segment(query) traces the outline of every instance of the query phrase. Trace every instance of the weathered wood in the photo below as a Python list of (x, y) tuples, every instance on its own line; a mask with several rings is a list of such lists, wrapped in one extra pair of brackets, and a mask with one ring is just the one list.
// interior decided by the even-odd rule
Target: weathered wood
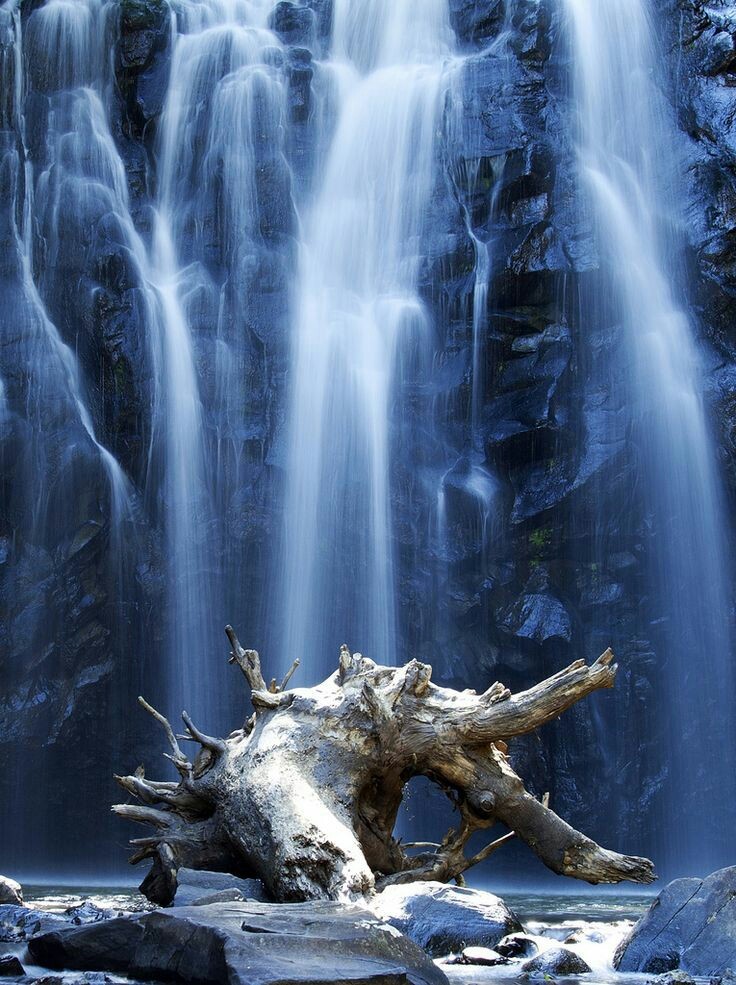
[[(117, 805), (112, 809), (124, 817), (154, 826), (155, 836), (136, 840), (132, 862), (153, 858), (154, 866), (141, 889), (156, 902), (167, 904), (174, 895), (178, 867), (221, 870), (261, 878), (276, 900), (293, 901), (318, 898), (355, 899), (390, 884), (428, 879), (461, 881), (465, 870), (489, 857), (512, 837), (521, 837), (552, 871), (593, 883), (628, 881), (647, 883), (655, 878), (651, 861), (606, 850), (567, 824), (549, 808), (547, 795), (541, 802), (527, 792), (507, 757), (507, 740), (544, 725), (590, 692), (613, 686), (617, 669), (610, 649), (589, 667), (580, 660), (532, 688), (515, 695), (498, 682), (479, 695), (470, 690), (459, 692), (431, 684), (431, 667), (416, 660), (401, 668), (383, 667), (342, 645), (336, 672), (318, 687), (286, 690), (297, 660), (281, 684), (266, 686), (257, 651), (243, 649), (230, 626), (231, 662), (237, 663), (249, 685), (255, 715), (225, 740), (206, 735), (183, 713), (187, 739), (202, 747), (192, 763), (184, 756), (170, 723), (146, 702), (140, 702), (165, 729), (180, 783), (147, 781), (141, 768), (132, 776), (115, 778), (143, 806)], [(406, 781), (423, 774), (442, 787), (458, 808), (459, 824), (437, 845), (415, 855), (392, 836)], [(473, 833), (493, 827), (499, 821), (511, 830), (470, 857), (464, 852)]]

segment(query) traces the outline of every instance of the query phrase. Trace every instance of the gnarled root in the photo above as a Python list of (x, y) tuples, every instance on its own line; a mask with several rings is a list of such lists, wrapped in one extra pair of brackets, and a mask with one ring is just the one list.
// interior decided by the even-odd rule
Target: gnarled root
[[(506, 754), (508, 740), (544, 725), (593, 690), (612, 687), (617, 673), (610, 649), (589, 667), (580, 660), (527, 691), (515, 695), (498, 682), (479, 695), (434, 686), (429, 666), (413, 660), (403, 668), (385, 668), (342, 646), (337, 671), (317, 688), (286, 690), (298, 661), (281, 682), (266, 685), (257, 651), (243, 649), (229, 626), (231, 661), (239, 666), (250, 688), (255, 714), (226, 740), (206, 735), (184, 712), (185, 738), (200, 746), (193, 762), (182, 752), (171, 724), (142, 698), (140, 703), (163, 726), (171, 751), (167, 754), (179, 773), (179, 783), (149, 781), (142, 772), (115, 779), (141, 803), (114, 806), (115, 813), (153, 827), (152, 836), (136, 840), (132, 863), (151, 857), (155, 865), (141, 887), (151, 900), (166, 905), (174, 896), (178, 868), (212, 869), (261, 878), (276, 900), (358, 898), (386, 885), (422, 880), (461, 881), (464, 871), (489, 857), (512, 837), (522, 838), (552, 871), (593, 883), (628, 881), (647, 883), (654, 879), (652, 862), (601, 848), (524, 789)], [(454, 800), (460, 813), (460, 825), (429, 851), (412, 855), (392, 836), (405, 782), (420, 773), (440, 784)], [(464, 854), (470, 836), (501, 822), (511, 830), (472, 856)]]

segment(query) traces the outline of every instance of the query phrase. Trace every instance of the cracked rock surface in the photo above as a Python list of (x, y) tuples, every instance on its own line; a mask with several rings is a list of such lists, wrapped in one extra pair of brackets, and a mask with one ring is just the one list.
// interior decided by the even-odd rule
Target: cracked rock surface
[(679, 968), (695, 976), (717, 975), (736, 965), (736, 865), (714, 872), (704, 880), (693, 878), (678, 879), (668, 884), (617, 949), (615, 964), (618, 971), (662, 974)]

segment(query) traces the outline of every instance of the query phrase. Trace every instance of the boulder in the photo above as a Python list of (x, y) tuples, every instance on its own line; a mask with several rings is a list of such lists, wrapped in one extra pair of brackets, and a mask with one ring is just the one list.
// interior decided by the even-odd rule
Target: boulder
[(25, 971), (18, 957), (14, 955), (2, 955), (0, 958), (0, 977), (19, 977), (24, 975)]
[(446, 985), (446, 977), (414, 943), (363, 908), (321, 901), (296, 904), (267, 904), (255, 902), (219, 903), (161, 910), (57, 930), (32, 939), (28, 946), (33, 962), (52, 969), (99, 970), (124, 973), (136, 977), (186, 983), (217, 982), (223, 985), (276, 985), (280, 983), (318, 983), (355, 982), (390, 985), (408, 981), (416, 985)]
[(736, 967), (736, 866), (716, 871), (704, 880), (695, 878), (677, 879), (666, 886), (617, 949), (613, 964), (620, 971), (659, 974), (678, 969), (698, 977), (724, 974), (727, 969)]
[(23, 934), (23, 929), (24, 919), (31, 911), (23, 906), (7, 904), (0, 905), (0, 941), (16, 941), (24, 939)]
[[(227, 873), (181, 868), (178, 873), (176, 894), (172, 905), (176, 907), (205, 904), (211, 902), (232, 902), (250, 900), (265, 902), (270, 901), (262, 882), (256, 879), (242, 879)], [(223, 897), (222, 893), (228, 893), (227, 899)]]
[(550, 948), (526, 962), (522, 966), (522, 971), (530, 976), (566, 976), (588, 973), (592, 970), (585, 961), (573, 951), (567, 948)]
[(453, 963), (473, 965), (493, 966), (503, 964), (507, 964), (509, 959), (504, 957), (494, 949), (477, 946), (471, 946), (463, 949), (461, 955)]
[(537, 944), (532, 937), (522, 933), (516, 933), (507, 936), (496, 945), (496, 951), (506, 958), (512, 958), (531, 957), (537, 953), (539, 949)]
[(694, 980), (688, 973), (678, 969), (663, 974), (649, 980), (649, 985), (695, 985)]
[(8, 877), (0, 875), (0, 904), (10, 904), (23, 905), (23, 898), (21, 885)]
[(375, 898), (372, 907), (375, 913), (395, 927), (434, 957), (462, 951), (465, 947), (474, 946), (493, 948), (507, 935), (523, 929), (518, 919), (500, 898), (487, 892), (432, 882), (387, 887)]

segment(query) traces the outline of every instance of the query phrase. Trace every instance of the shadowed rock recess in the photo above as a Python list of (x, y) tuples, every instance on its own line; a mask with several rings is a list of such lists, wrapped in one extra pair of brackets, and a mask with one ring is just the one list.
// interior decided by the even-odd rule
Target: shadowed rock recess
[[(200, 674), (191, 715), (211, 735), (223, 735), (244, 710), (215, 654), (228, 616), (268, 654), (278, 653), (281, 628), (275, 606), (282, 570), (293, 311), (301, 226), (324, 162), (334, 80), (325, 68), (333, 34), (331, 0), (275, 3), (258, 38), (257, 69), (241, 102), (228, 87), (200, 106), (195, 85), (184, 138), (192, 173), (176, 171), (181, 147), (162, 152), (173, 54), (172, 8), (181, 31), (187, 4), (148, 0), (90, 0), (86, 25), (61, 23), (58, 0), (25, 0), (0, 8), (0, 819), (5, 871), (101, 868), (120, 856), (121, 824), (105, 816), (119, 764), (150, 761), (159, 746), (130, 709), (139, 692), (172, 717), (177, 670)], [(576, 173), (571, 59), (558, 0), (448, 0), (456, 60), (442, 78), (432, 184), (422, 214), (417, 292), (427, 316), (431, 354), (420, 372), (409, 366), (390, 425), (388, 469), (397, 653), (431, 663), (437, 683), (460, 690), (500, 679), (514, 694), (611, 642), (622, 664), (616, 691), (607, 701), (589, 700), (515, 745), (512, 764), (538, 799), (548, 790), (555, 810), (603, 843), (657, 857), (659, 834), (671, 824), (665, 762), (667, 619), (647, 578), (658, 539), (667, 536), (667, 519), (653, 517), (642, 501), (639, 464), (620, 383), (627, 375), (615, 317), (592, 329), (587, 314), (605, 275)], [(670, 0), (657, 5), (657, 37), (684, 181), (683, 268), (692, 285), (693, 325), (704, 351), (706, 396), (731, 505), (736, 487), (736, 19), (729, 3)], [(161, 231), (152, 206), (174, 196), (191, 205), (174, 230), (199, 395), (197, 487), (184, 502), (196, 580), (178, 579), (166, 509), (176, 486), (176, 448), (161, 427), (178, 394), (164, 379), (165, 347), (157, 332), (167, 273), (145, 264)], [(233, 161), (217, 138), (227, 105), (243, 146), (254, 147), (252, 172), (237, 186), (248, 199), (249, 228), (235, 237), (231, 227)], [(165, 617), (178, 584), (195, 605), (197, 584), (213, 595), (197, 638)], [(212, 60), (216, 81), (243, 72), (244, 50), (235, 45)], [(717, 782), (705, 769), (691, 784), (696, 792)], [(65, 47), (91, 63), (76, 74)], [(693, 654), (693, 689), (705, 654)], [(682, 721), (688, 744), (701, 738)]]

